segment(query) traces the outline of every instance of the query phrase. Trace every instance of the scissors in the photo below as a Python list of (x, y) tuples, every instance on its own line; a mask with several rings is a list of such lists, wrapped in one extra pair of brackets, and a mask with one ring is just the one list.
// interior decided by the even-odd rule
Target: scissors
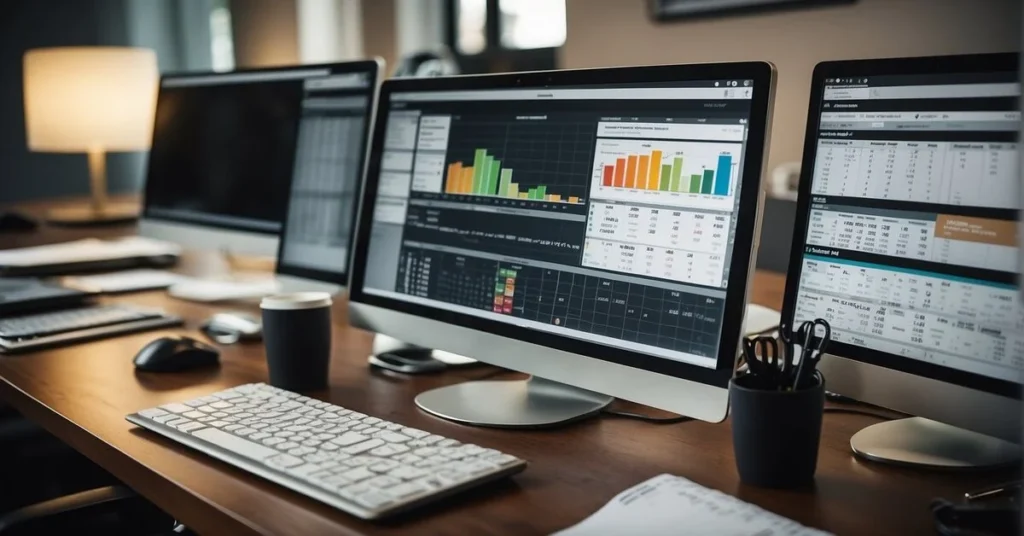
[(749, 369), (753, 374), (765, 379), (764, 381), (783, 388), (793, 366), (793, 362), (789, 353), (780, 352), (778, 343), (775, 338), (766, 336), (744, 339), (744, 350)]
[[(797, 331), (795, 340), (801, 342), (801, 356), (790, 386), (795, 390), (802, 384), (805, 378), (813, 375), (818, 363), (831, 340), (831, 328), (827, 321), (820, 319), (803, 322)], [(785, 341), (790, 348), (795, 341), (790, 337), (784, 337)], [(819, 326), (823, 335), (818, 336)], [(809, 363), (809, 368), (805, 368), (805, 363)]]

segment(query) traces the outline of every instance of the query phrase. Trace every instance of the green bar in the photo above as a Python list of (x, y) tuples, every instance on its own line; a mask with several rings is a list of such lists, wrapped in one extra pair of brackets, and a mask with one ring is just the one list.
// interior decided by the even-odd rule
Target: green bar
[(703, 180), (701, 186), (701, 193), (706, 194), (710, 194), (712, 191), (712, 185), (713, 181), (714, 171), (710, 169), (705, 169), (703, 175)]
[(691, 193), (700, 193), (700, 187), (701, 175), (696, 174), (691, 175), (689, 191)]
[(475, 149), (473, 168), (474, 166), (473, 175), (472, 192), (475, 193), (479, 192), (482, 179), (484, 176), (484, 167), (486, 164), (487, 155), (486, 154), (486, 149)]
[(661, 166), (662, 170), (660, 179), (659, 190), (664, 191), (668, 191), (670, 186), (670, 178), (672, 170), (672, 166), (669, 164), (665, 164)]
[(489, 169), (489, 173), (487, 185), (485, 193), (487, 195), (496, 195), (498, 185), (501, 161), (492, 159), (491, 165)]
[(497, 195), (503, 197), (508, 197), (511, 182), (512, 174), (512, 169), (501, 169), (500, 174), (500, 184)]
[(537, 187), (537, 199), (542, 199), (540, 200), (546, 199), (546, 185), (541, 185)]
[(537, 199), (537, 192), (538, 192), (537, 188), (532, 188), (528, 190), (528, 199)]
[(675, 157), (672, 165), (671, 190), (675, 192), (681, 192), (681, 187), (680, 180), (683, 163), (683, 157)]

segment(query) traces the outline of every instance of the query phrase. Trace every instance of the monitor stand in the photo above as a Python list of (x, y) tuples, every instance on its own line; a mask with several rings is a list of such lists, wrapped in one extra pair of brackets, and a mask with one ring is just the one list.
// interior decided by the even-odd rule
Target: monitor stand
[(868, 460), (899, 465), (945, 469), (972, 469), (989, 468), (1019, 462), (1021, 455), (1021, 447), (1007, 441), (919, 417), (913, 417), (880, 423), (864, 428), (852, 437), (850, 443), (855, 454)]
[(597, 413), (612, 402), (613, 397), (532, 376), (526, 380), (506, 381), (472, 381), (430, 390), (418, 395), (415, 400), (418, 407), (434, 415), (463, 424), (494, 427), (515, 428), (530, 428), (554, 426), (583, 418)]

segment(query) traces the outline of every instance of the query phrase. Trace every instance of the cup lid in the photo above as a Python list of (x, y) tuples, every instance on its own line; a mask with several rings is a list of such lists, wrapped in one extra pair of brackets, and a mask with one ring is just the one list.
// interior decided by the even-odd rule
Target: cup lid
[(261, 309), (282, 310), (292, 310), (316, 308), (329, 306), (333, 303), (330, 294), (326, 292), (296, 292), (294, 293), (288, 293), (272, 295), (262, 298), (260, 305)]

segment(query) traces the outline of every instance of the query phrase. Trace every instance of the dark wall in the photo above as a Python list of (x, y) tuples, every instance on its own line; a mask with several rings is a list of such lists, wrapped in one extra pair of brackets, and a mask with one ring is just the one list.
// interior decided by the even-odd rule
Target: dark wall
[[(33, 153), (27, 150), (22, 91), (22, 56), (26, 50), (42, 47), (84, 45), (109, 45), (123, 43), (125, 34), (123, 3), (111, 0), (5, 0), (0, 18), (0, 204), (33, 199), (88, 194), (89, 186), (86, 155), (82, 154)], [(138, 166), (122, 165), (133, 156), (117, 154), (108, 156), (109, 191), (120, 192), (134, 190), (139, 183)]]

